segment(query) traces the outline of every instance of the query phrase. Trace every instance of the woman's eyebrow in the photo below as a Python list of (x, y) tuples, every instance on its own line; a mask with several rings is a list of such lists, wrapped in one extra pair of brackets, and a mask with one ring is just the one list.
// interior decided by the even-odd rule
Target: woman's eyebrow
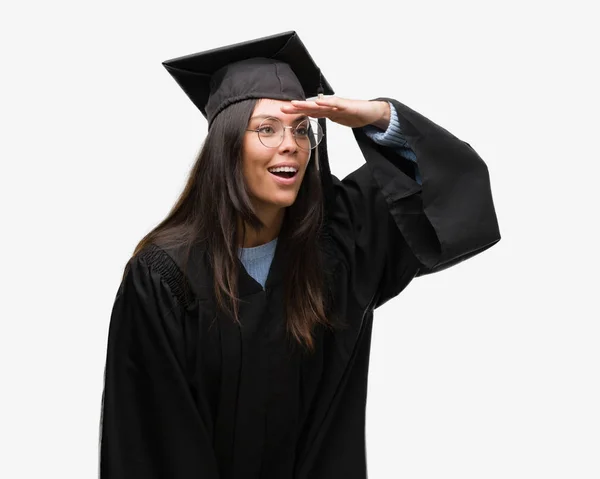
[[(272, 118), (276, 118), (282, 122), (283, 124), (283, 119), (273, 115), (269, 115), (264, 114), (260, 115), (253, 116), (249, 119), (251, 120), (260, 119)], [(308, 116), (306, 115), (302, 115), (295, 117), (292, 121), (292, 123), (296, 123), (304, 120), (308, 118)]]

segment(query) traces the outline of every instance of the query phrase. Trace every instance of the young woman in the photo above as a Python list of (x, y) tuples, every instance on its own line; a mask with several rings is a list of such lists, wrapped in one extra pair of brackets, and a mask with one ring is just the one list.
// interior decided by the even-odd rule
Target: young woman
[[(445, 269), (487, 249), (500, 239), (486, 165), (469, 145), (394, 99), (352, 100), (336, 97), (295, 32), (286, 33), (171, 60), (163, 64), (209, 121), (208, 134), (182, 195), (166, 219), (141, 241), (127, 265), (112, 312), (107, 351), (100, 444), (100, 472), (103, 479), (145, 478), (194, 479), (292, 479), (367, 478), (364, 429), (369, 351), (374, 309), (400, 293), (413, 278)], [(352, 128), (366, 163), (341, 181), (330, 173), (325, 140), (325, 118)]]

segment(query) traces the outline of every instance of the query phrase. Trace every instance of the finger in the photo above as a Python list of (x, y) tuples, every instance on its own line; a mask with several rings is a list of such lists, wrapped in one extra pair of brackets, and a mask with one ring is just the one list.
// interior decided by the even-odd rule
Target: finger
[(332, 97), (324, 97), (320, 99), (316, 99), (315, 102), (317, 105), (324, 106), (335, 107), (339, 109), (343, 109), (343, 105), (339, 98), (334, 96), (330, 96)]
[(290, 102), (291, 106), (304, 109), (311, 108), (320, 110), (326, 107), (330, 108), (335, 107), (337, 108), (344, 105), (340, 101), (334, 97), (330, 97), (330, 99), (316, 100), (311, 100), (303, 101), (293, 100)]
[(305, 114), (309, 116), (313, 116), (315, 114), (320, 114), (320, 115), (337, 112), (337, 108), (316, 105), (312, 106), (305, 106), (307, 107), (292, 105), (280, 106), (280, 110), (285, 113), (292, 114)]
[(287, 104), (286, 105), (286, 106), (290, 107), (306, 109), (321, 109), (325, 107), (327, 107), (327, 105), (320, 105), (315, 101), (301, 101), (293, 100)]
[(279, 109), (287, 113), (297, 113), (320, 112), (328, 112), (337, 111), (338, 109), (334, 107), (317, 106), (315, 107), (301, 107), (287, 106), (283, 106)]
[(315, 101), (309, 100), (303, 101), (297, 100), (293, 100), (289, 103), (291, 103), (291, 105), (299, 108), (318, 108), (318, 106)]
[(295, 113), (299, 113), (306, 116), (310, 118), (327, 118), (332, 119), (338, 115), (337, 112), (333, 111), (311, 111), (309, 112), (293, 112)]

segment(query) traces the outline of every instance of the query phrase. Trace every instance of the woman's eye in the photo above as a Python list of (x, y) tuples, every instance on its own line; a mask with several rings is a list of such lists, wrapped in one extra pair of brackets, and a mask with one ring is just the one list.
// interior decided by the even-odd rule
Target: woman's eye
[(308, 134), (308, 129), (305, 127), (299, 127), (295, 129), (297, 135), (302, 136), (307, 136)]
[(274, 132), (274, 130), (272, 126), (270, 126), (266, 125), (268, 126), (263, 126), (259, 128), (259, 133), (266, 134), (273, 134)]

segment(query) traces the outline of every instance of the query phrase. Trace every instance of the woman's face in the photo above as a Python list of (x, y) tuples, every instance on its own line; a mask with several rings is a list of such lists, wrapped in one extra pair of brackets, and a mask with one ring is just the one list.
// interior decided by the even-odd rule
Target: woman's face
[[(267, 147), (261, 142), (257, 133), (250, 131), (246, 132), (243, 145), (243, 171), (249, 194), (255, 208), (259, 211), (284, 208), (293, 204), (298, 194), (310, 157), (310, 152), (299, 148), (292, 134), (293, 130), (286, 127), (284, 134), (284, 138), (281, 144), (275, 147)], [(288, 114), (281, 112), (280, 107), (290, 102), (267, 99), (260, 99), (251, 117), (247, 128), (253, 130), (258, 129), (262, 121), (266, 133), (270, 132), (268, 123), (264, 123), (265, 118), (271, 117), (279, 119), (284, 126), (296, 127), (306, 116)], [(290, 179), (280, 177), (268, 170), (282, 164), (296, 168), (298, 172)], [(289, 176), (289, 172), (279, 174)]]

